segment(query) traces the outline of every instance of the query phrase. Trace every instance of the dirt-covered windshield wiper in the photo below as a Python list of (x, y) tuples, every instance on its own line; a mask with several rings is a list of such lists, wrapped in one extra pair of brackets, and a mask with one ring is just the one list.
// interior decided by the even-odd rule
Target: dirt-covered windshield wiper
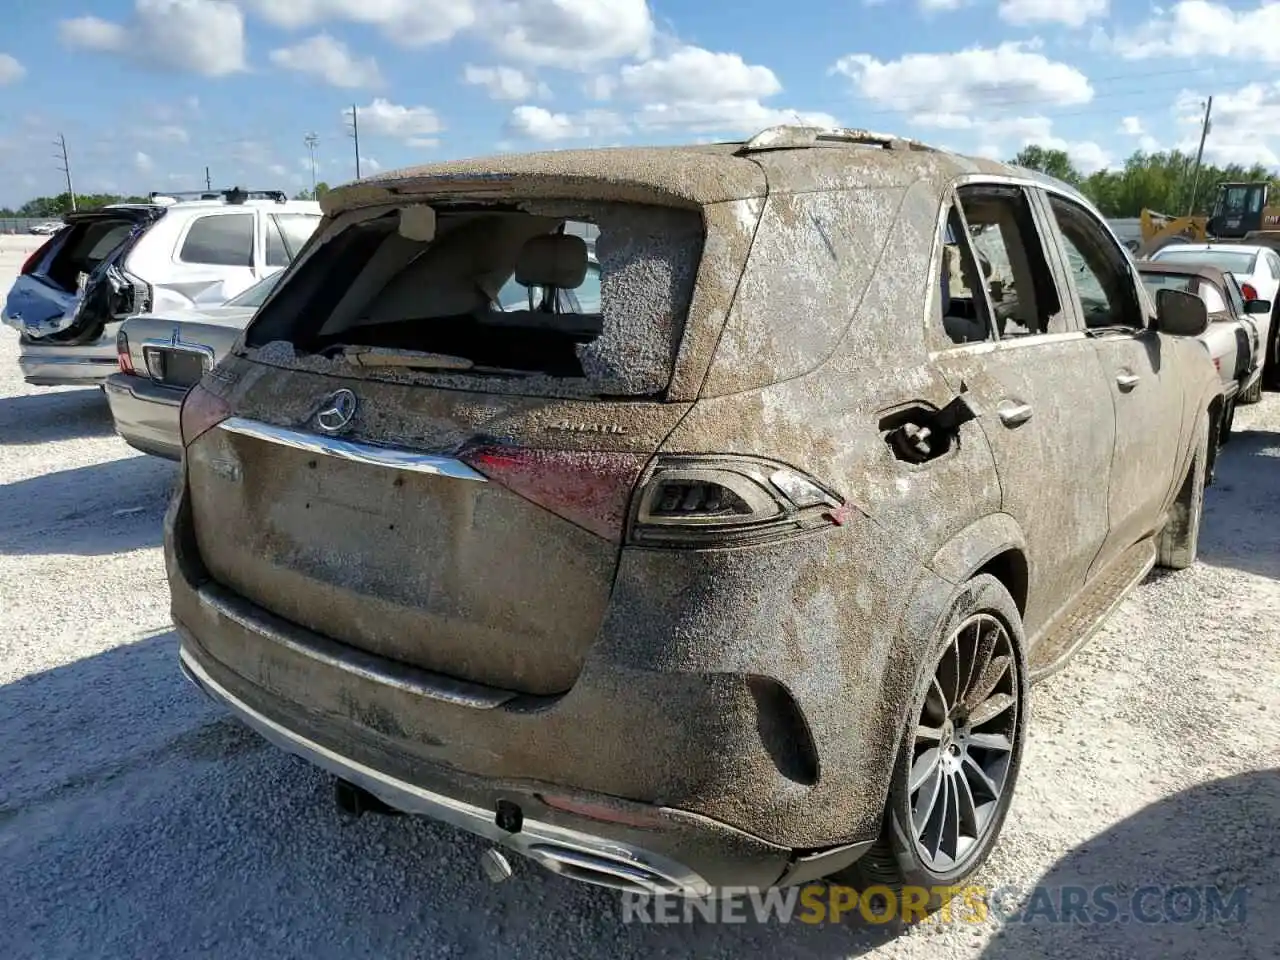
[(454, 371), (477, 375), (530, 376), (529, 371), (477, 364), (469, 358), (455, 355), (405, 349), (362, 345), (344, 345), (333, 350), (330, 354), (336, 359), (340, 359), (364, 368), (397, 368), (427, 371)]

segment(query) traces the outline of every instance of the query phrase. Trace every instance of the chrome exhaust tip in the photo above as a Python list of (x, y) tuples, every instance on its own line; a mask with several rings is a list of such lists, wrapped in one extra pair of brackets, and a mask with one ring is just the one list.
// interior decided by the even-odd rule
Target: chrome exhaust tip
[(481, 855), (481, 866), (488, 879), (495, 884), (503, 882), (513, 875), (513, 869), (507, 857), (497, 849), (490, 848)]

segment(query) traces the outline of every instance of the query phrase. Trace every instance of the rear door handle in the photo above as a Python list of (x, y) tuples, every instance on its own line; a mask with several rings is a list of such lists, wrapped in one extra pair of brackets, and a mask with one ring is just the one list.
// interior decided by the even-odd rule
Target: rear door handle
[(1005, 401), (997, 407), (997, 413), (1002, 423), (1007, 426), (1014, 426), (1024, 423), (1032, 417), (1033, 409), (1029, 404)]
[(1130, 373), (1121, 373), (1116, 375), (1116, 381), (1120, 389), (1127, 392), (1135, 388), (1140, 382), (1141, 378), (1137, 375)]

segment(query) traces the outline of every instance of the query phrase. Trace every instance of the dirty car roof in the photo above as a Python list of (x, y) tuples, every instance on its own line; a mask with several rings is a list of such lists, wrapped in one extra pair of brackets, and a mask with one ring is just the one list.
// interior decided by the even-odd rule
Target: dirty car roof
[(394, 202), (398, 196), (511, 195), (513, 182), (525, 181), (518, 193), (530, 199), (588, 195), (625, 201), (659, 197), (693, 206), (768, 195), (770, 191), (793, 192), (873, 186), (905, 186), (923, 179), (945, 183), (967, 174), (985, 174), (1048, 183), (1075, 194), (1071, 187), (1037, 173), (987, 159), (972, 158), (920, 145), (918, 149), (892, 149), (848, 143), (826, 143), (793, 148), (744, 151), (745, 142), (661, 147), (646, 146), (549, 151), (463, 159), (399, 169), (363, 179), (332, 190), (321, 202), (326, 213), (379, 203)]

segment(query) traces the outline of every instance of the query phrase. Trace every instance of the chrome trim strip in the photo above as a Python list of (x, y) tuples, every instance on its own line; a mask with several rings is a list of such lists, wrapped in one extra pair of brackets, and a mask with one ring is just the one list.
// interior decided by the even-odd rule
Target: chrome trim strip
[(25, 365), (32, 366), (47, 365), (82, 365), (93, 366), (97, 365), (118, 367), (118, 359), (114, 357), (110, 358), (89, 356), (43, 356), (37, 353), (20, 353), (18, 358), (20, 366)]
[(421, 453), (404, 449), (346, 440), (279, 427), (259, 421), (238, 417), (234, 417), (220, 423), (219, 428), (225, 431), (309, 452), (368, 465), (479, 482), (487, 482), (485, 477), (459, 460), (445, 456)]
[(325, 667), (425, 698), (475, 709), (494, 709), (517, 697), (514, 692), (463, 681), (376, 656), (308, 631), (262, 610), (243, 598), (214, 584), (206, 584), (196, 590), (201, 605), (257, 636), (262, 637)]
[[(713, 891), (707, 882), (696, 873), (662, 856), (591, 834), (525, 818), (519, 832), (511, 834), (496, 825), (494, 812), (395, 778), (348, 758), (291, 730), (260, 713), (214, 682), (183, 642), (179, 652), (183, 672), (206, 693), (275, 745), (368, 791), (395, 809), (436, 819), (504, 846), (533, 860), (548, 869), (585, 882), (616, 889), (635, 890), (639, 887), (655, 893), (673, 893), (696, 897), (710, 896)], [(593, 869), (586, 872), (569, 868), (589, 863)]]

